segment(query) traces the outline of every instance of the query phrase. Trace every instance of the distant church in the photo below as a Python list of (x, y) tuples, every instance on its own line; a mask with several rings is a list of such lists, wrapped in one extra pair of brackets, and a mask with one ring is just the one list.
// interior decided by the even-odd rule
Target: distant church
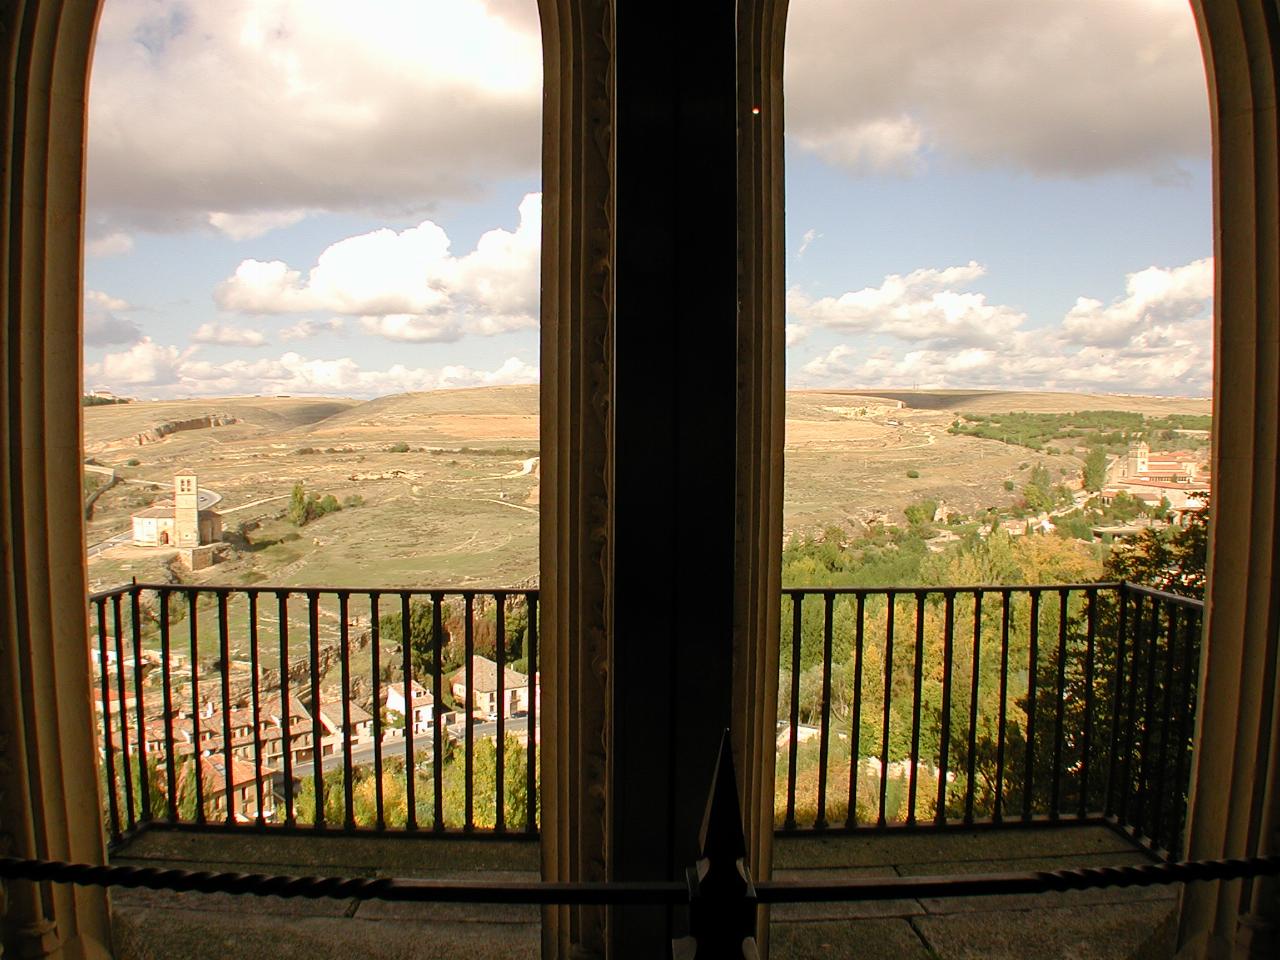
[(196, 476), (192, 474), (180, 474), (174, 478), (174, 499), (162, 501), (132, 516), (133, 543), (139, 546), (193, 548), (219, 541), (222, 533), (222, 516), (213, 509), (199, 509), (199, 489)]

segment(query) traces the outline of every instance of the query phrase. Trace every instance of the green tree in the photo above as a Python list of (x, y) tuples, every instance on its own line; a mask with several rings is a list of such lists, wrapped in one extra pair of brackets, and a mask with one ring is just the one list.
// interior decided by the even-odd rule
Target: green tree
[(289, 506), (286, 513), (286, 519), (294, 525), (299, 527), (303, 526), (312, 519), (309, 508), (309, 503), (303, 483), (299, 481), (292, 488)]
[[(411, 652), (412, 668), (415, 676), (428, 676), (434, 673), (436, 641), (432, 600), (425, 599), (412, 599), (409, 608), (409, 641)], [(401, 611), (397, 610), (379, 617), (380, 636), (385, 642), (398, 646), (405, 643)], [(441, 629), (443, 634), (442, 665), (446, 670), (453, 665), (445, 657), (451, 635), (446, 625), (451, 618), (451, 609), (445, 604), (441, 611)]]
[(1086, 458), (1082, 472), (1082, 481), (1085, 489), (1091, 492), (1097, 492), (1101, 490), (1105, 482), (1106, 476), (1106, 452), (1100, 447), (1093, 447)]

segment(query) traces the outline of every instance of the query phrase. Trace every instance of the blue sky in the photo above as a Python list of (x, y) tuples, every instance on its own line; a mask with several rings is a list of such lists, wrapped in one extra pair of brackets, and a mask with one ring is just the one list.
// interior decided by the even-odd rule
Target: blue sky
[[(86, 386), (142, 397), (277, 393), (371, 396), (403, 390), (536, 381), (540, 56), (534, 0), (219, 0), (107, 0), (96, 51), (91, 96), (86, 268)], [(993, 386), (1200, 395), (1210, 392), (1211, 203), (1206, 95), (1191, 16), (1183, 0), (899, 0), (793, 0), (787, 46), (788, 383), (796, 387)]]

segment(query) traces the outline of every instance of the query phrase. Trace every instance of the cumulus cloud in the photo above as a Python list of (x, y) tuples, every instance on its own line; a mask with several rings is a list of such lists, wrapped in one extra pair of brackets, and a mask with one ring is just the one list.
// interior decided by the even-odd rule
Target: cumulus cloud
[(333, 317), (324, 320), (310, 319), (303, 319), (281, 330), (279, 336), (282, 341), (309, 339), (328, 333), (340, 333), (346, 326), (341, 318)]
[(131, 318), (119, 317), (119, 313), (130, 309), (130, 305), (124, 300), (96, 290), (86, 290), (84, 294), (83, 333), (85, 343), (90, 346), (102, 346), (137, 342), (142, 336), (138, 326)]
[(130, 252), (134, 245), (132, 237), (127, 233), (117, 231), (90, 238), (86, 243), (85, 249), (88, 256), (100, 258), (123, 255)]
[(281, 261), (246, 260), (215, 290), (215, 300), (223, 309), (256, 314), (322, 311), (360, 317), (363, 329), (388, 339), (411, 342), (439, 342), (456, 340), (466, 334), (489, 335), (536, 326), (541, 218), (541, 195), (529, 194), (520, 204), (517, 230), (492, 229), (480, 238), (474, 251), (458, 258), (451, 252), (449, 236), (430, 219), (403, 231), (383, 229), (341, 240), (324, 250), (306, 274)]
[(262, 346), (267, 342), (265, 336), (260, 331), (217, 323), (206, 323), (199, 326), (192, 336), (191, 342), (198, 344), (225, 346), (250, 347)]
[[(956, 335), (963, 326), (937, 326), (923, 320), (915, 334), (895, 318), (900, 303), (884, 291), (911, 290), (915, 276), (933, 284), (946, 271), (916, 271), (904, 278), (889, 277), (883, 286), (829, 300), (835, 316), (855, 318), (842, 326), (866, 335), (859, 344), (837, 343), (793, 370), (793, 386), (822, 386), (1029, 389), (1208, 395), (1212, 388), (1212, 323), (1213, 261), (1208, 258), (1172, 268), (1152, 267), (1126, 276), (1126, 294), (1106, 306), (1096, 299), (1082, 297), (1058, 323), (1032, 328), (1025, 316), (1002, 306), (981, 304), (1003, 322), (1000, 336)], [(870, 305), (883, 311), (888, 320), (883, 326), (870, 319)], [(953, 303), (954, 291), (938, 290), (927, 296)], [(907, 349), (885, 344), (881, 333), (901, 342)], [(955, 274), (958, 278), (974, 274), (973, 263)], [(854, 306), (838, 307), (845, 297), (853, 298)]]
[(303, 220), (308, 213), (305, 209), (287, 210), (240, 214), (217, 211), (208, 213), (208, 222), (229, 238), (239, 241), (255, 238), (276, 229), (292, 225)]
[(1082, 343), (1113, 346), (1124, 343), (1139, 335), (1150, 337), (1157, 331), (1181, 324), (1206, 314), (1213, 292), (1214, 274), (1212, 258), (1205, 258), (1177, 268), (1167, 269), (1154, 266), (1128, 276), (1126, 282), (1126, 295), (1107, 305), (1096, 299), (1081, 297), (1065, 317), (1062, 328), (1069, 338)]
[(925, 165), (936, 151), (982, 167), (1007, 166), (1046, 176), (1083, 177), (1119, 170), (1140, 171), (1161, 182), (1178, 178), (1182, 161), (1208, 156), (1209, 122), (1203, 63), (1192, 14), (1185, 0), (995, 0), (938, 3), (933, 0), (810, 0), (792, 6), (787, 23), (786, 77), (788, 138), (792, 143), (852, 172), (911, 174)]
[(106, 354), (100, 362), (86, 366), (86, 379), (92, 377), (114, 389), (120, 386), (162, 388), (175, 384), (179, 378), (179, 368), (186, 354), (174, 346), (157, 344), (148, 337), (143, 337), (126, 351)]
[(221, 0), (217, 3), (115, 0), (105, 5), (97, 35), (89, 114), (88, 190), (92, 206), (109, 220), (163, 231), (211, 223), (230, 234), (246, 236), (305, 210), (357, 210), (408, 214), (425, 212), (437, 198), (473, 196), (497, 178), (536, 172), (540, 145), (541, 45), (536, 4), (488, 0)]
[(906, 275), (888, 275), (880, 286), (814, 300), (795, 287), (787, 294), (787, 312), (801, 325), (887, 334), (905, 339), (929, 339), (947, 342), (983, 342), (996, 340), (1006, 336), (1025, 322), (1025, 315), (1008, 307), (988, 303), (984, 294), (956, 290), (985, 275), (985, 267), (972, 261), (967, 264), (939, 269), (918, 269)]
[(538, 368), (512, 356), (491, 371), (456, 364), (439, 368), (413, 368), (398, 363), (384, 369), (367, 369), (349, 356), (336, 359), (311, 359), (291, 350), (276, 358), (244, 359), (216, 363), (200, 358), (194, 350), (180, 351), (175, 347), (158, 345), (147, 339), (125, 352), (106, 355), (101, 362), (86, 366), (86, 376), (111, 388), (126, 385), (135, 396), (146, 397), (204, 396), (293, 394), (371, 397), (401, 392), (538, 382)]

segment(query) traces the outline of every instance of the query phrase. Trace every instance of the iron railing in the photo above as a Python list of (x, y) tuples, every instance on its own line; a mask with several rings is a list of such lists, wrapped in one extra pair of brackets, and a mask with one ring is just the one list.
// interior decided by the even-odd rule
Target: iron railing
[(1063, 585), (890, 588), (789, 588), (784, 590), (782, 677), (779, 714), (777, 825), (780, 831), (1107, 821), (1124, 828), (1157, 852), (1176, 857), (1181, 848), (1193, 730), (1202, 602), (1125, 582)]
[(112, 843), (143, 826), (362, 832), (453, 832), (510, 837), (537, 835), (538, 591), (530, 589), (432, 590), (194, 586), (135, 583), (89, 596), (90, 644), (95, 664), (106, 825)]
[[(133, 584), (89, 597), (96, 662), (107, 825), (113, 842), (143, 825), (528, 836), (537, 833), (537, 590), (376, 590)], [(1170, 857), (1179, 853), (1189, 773), (1202, 604), (1192, 599), (1120, 582), (1069, 585), (918, 588), (785, 588), (776, 824), (780, 832), (1109, 821)], [(523, 678), (509, 675), (517, 645)], [(476, 668), (492, 671), (495, 683), (482, 684)], [(456, 688), (471, 704), (449, 704)], [(406, 622), (412, 643), (399, 643)]]

